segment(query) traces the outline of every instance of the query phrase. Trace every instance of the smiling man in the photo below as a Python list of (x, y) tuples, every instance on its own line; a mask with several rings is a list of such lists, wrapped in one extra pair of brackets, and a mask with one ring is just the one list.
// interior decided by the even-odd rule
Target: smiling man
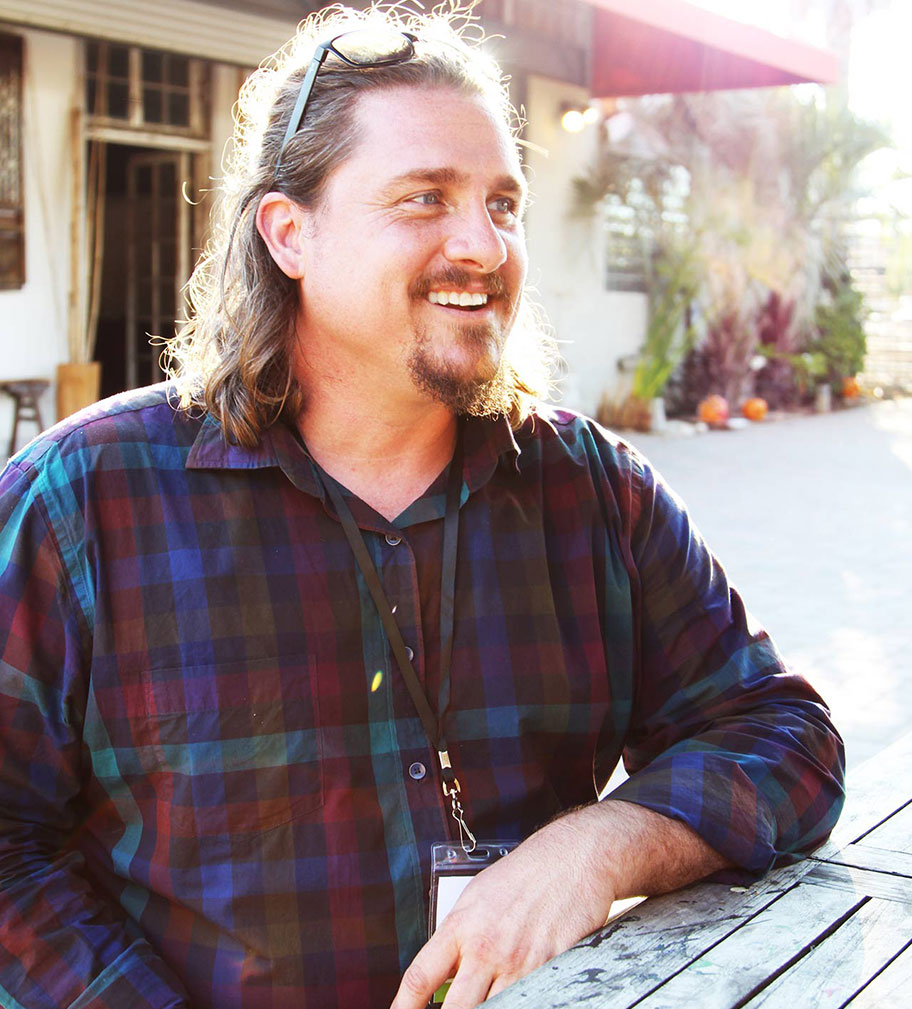
[[(448, 1009), (469, 1009), (600, 926), (616, 898), (665, 891), (716, 871), (751, 879), (823, 841), (842, 804), (842, 747), (818, 695), (784, 667), (768, 636), (756, 627), (677, 500), (637, 452), (584, 417), (543, 407), (551, 348), (528, 307), (522, 213), (527, 189), (499, 72), (441, 16), (334, 13), (305, 23), (291, 46), (252, 77), (242, 96), (234, 156), (209, 249), (192, 280), (193, 316), (175, 345), (176, 381), (117, 397), (55, 427), (9, 463), (0, 487), (0, 1003), (34, 1009), (74, 1006), (96, 1009), (418, 1009), (449, 979)], [(453, 862), (483, 867), (428, 938), (433, 846)], [(632, 776), (606, 799), (599, 796), (620, 755)]]

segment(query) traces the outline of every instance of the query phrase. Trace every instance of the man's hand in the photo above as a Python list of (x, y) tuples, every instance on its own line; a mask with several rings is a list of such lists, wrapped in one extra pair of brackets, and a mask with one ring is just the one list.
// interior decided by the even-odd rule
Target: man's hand
[(643, 893), (658, 893), (681, 886), (728, 864), (685, 825), (638, 806), (610, 800), (577, 810), (547, 825), (473, 879), (430, 941), (421, 949), (406, 972), (390, 1009), (422, 1009), (440, 985), (453, 978), (445, 1004), (446, 1009), (471, 1009), (605, 924), (614, 900)]
[(407, 970), (391, 1009), (422, 1009), (436, 989), (449, 978), (454, 978), (446, 999), (446, 1009), (471, 1009), (602, 925), (614, 898), (610, 881), (594, 878), (592, 861), (598, 839), (574, 826), (577, 814), (570, 814), (539, 830), (509, 854), (478, 874), (465, 889), (455, 906)]

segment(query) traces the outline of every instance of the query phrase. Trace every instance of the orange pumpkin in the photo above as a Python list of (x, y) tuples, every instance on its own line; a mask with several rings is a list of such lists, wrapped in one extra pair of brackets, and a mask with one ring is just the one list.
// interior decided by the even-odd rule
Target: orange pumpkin
[(711, 426), (722, 426), (726, 424), (730, 416), (729, 405), (726, 399), (719, 395), (711, 395), (702, 400), (698, 407), (698, 418)]
[(752, 421), (762, 421), (767, 416), (768, 410), (768, 405), (766, 400), (760, 397), (752, 397), (745, 401), (742, 407), (742, 412), (743, 416)]
[(857, 398), (860, 392), (860, 388), (857, 378), (853, 376), (843, 377), (842, 386), (842, 397), (845, 399), (852, 399)]

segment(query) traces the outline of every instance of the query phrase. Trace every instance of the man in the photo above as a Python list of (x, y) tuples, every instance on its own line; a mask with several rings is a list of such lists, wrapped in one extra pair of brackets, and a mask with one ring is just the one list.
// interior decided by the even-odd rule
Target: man
[[(220, 229), (191, 286), (195, 312), (177, 347), (180, 381), (110, 400), (47, 433), (11, 462), (2, 479), (0, 822), (0, 1002), (27, 1007), (419, 1007), (450, 977), (449, 1009), (474, 1006), (602, 924), (614, 898), (665, 891), (722, 869), (750, 879), (824, 839), (841, 806), (841, 745), (816, 694), (782, 666), (674, 498), (635, 451), (581, 417), (536, 406), (544, 346), (524, 303), (523, 177), (501, 80), (441, 19), (386, 13), (309, 22), (282, 60), (257, 74), (244, 95)], [(442, 840), (471, 847), (468, 836), (523, 842), (476, 877), (425, 946), (431, 845)], [(595, 801), (622, 749), (631, 777), (607, 801)]]

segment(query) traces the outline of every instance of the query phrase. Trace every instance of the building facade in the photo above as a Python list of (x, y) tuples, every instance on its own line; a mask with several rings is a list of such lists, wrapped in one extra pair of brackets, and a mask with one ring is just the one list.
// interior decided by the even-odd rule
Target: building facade
[[(221, 154), (232, 130), (232, 107), (245, 74), (292, 35), (297, 22), (320, 4), (275, 0), (258, 4), (165, 0), (142, 5), (124, 0), (0, 0), (0, 342), (0, 380), (45, 379), (50, 383), (39, 402), (45, 425), (60, 413), (54, 394), (60, 365), (87, 360), (101, 362), (101, 395), (160, 380), (160, 339), (170, 337), (183, 312), (182, 289), (204, 240), (212, 189), (218, 188)], [(638, 292), (612, 290), (606, 280), (606, 247), (601, 222), (572, 215), (572, 179), (591, 162), (601, 135), (597, 127), (570, 134), (561, 126), (561, 112), (609, 92), (660, 90), (647, 74), (611, 77), (594, 38), (619, 66), (618, 31), (659, 31), (641, 18), (664, 19), (679, 0), (644, 0), (633, 14), (616, 0), (483, 0), (478, 9), (499, 59), (510, 74), (514, 102), (527, 117), (525, 158), (533, 200), (527, 218), (532, 284), (556, 332), (567, 367), (560, 400), (564, 405), (594, 413), (602, 394), (624, 382), (617, 363), (636, 352), (646, 325), (646, 297)], [(700, 73), (673, 86), (720, 87), (706, 75), (708, 51), (704, 46)], [(12, 400), (0, 402), (0, 446), (11, 425)]]

